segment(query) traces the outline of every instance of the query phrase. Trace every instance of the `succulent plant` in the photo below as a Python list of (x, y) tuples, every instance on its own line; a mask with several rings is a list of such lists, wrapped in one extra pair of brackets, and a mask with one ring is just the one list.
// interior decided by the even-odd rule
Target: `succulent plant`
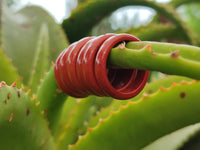
[[(63, 21), (61, 25), (56, 23), (52, 17), (44, 10), (37, 6), (27, 6), (15, 13), (11, 13), (0, 0), (0, 103), (0, 149), (7, 150), (67, 150), (113, 150), (132, 149), (156, 150), (199, 149), (200, 117), (198, 116), (200, 103), (199, 99), (200, 81), (200, 44), (199, 37), (182, 21), (177, 12), (176, 8), (181, 5), (193, 2), (198, 3), (198, 0), (175, 0), (163, 5), (153, 1), (139, 0), (98, 0), (96, 1), (82, 1), (69, 17)], [(91, 32), (95, 25), (118, 8), (129, 5), (141, 5), (153, 8), (158, 12), (152, 22), (146, 27), (133, 28), (115, 33), (95, 37)], [(139, 89), (130, 97), (120, 97), (120, 92), (124, 93)], [(119, 39), (112, 43), (112, 39), (125, 35), (134, 39)], [(159, 18), (164, 17), (171, 23), (166, 24), (159, 20)], [(163, 77), (161, 79), (158, 72), (162, 72)], [(148, 83), (145, 85), (149, 73)], [(115, 92), (111, 92), (110, 85)], [(95, 82), (90, 83), (94, 77)], [(174, 41), (169, 43), (162, 41)], [(73, 64), (72, 57), (76, 64)], [(98, 66), (100, 71), (96, 71)], [(81, 61), (85, 61), (83, 65)]]

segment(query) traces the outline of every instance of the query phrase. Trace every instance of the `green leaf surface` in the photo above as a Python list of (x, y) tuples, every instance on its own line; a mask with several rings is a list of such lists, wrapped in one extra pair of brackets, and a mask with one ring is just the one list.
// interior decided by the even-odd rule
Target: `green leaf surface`
[[(127, 30), (123, 30), (118, 32), (119, 33), (126, 33), (131, 34), (137, 37), (142, 41), (165, 41), (170, 39), (170, 41), (177, 41), (182, 42), (189, 43), (188, 39), (185, 37), (183, 32), (181, 32), (180, 28), (177, 27), (177, 26), (170, 24), (152, 23), (146, 26), (142, 26), (137, 28), (131, 28)], [(160, 34), (155, 34), (158, 33)]]
[(77, 98), (75, 98), (70, 96), (68, 97), (67, 98), (63, 105), (62, 111), (60, 116), (60, 120), (59, 120), (57, 129), (54, 136), (55, 140), (57, 140), (60, 136), (60, 134), (63, 134), (66, 124), (69, 122), (72, 117), (74, 113), (75, 108), (76, 108), (78, 103), (77, 102)]
[(130, 101), (137, 101), (141, 98), (147, 96), (145, 95), (153, 94), (159, 90), (160, 89), (164, 88), (168, 88), (173, 85), (172, 84), (184, 82), (188, 81), (192, 81), (192, 79), (184, 77), (178, 76), (170, 76), (163, 78), (147, 84), (143, 90), (142, 90), (140, 94), (135, 97), (130, 99), (131, 100), (125, 100), (121, 101), (117, 100), (113, 100), (113, 101), (109, 106), (102, 109), (101, 110), (98, 114), (91, 118), (91, 119), (88, 124), (88, 128), (92, 128), (96, 126), (98, 124), (99, 120), (106, 119), (108, 116), (109, 118), (110, 113), (118, 111), (120, 108), (121, 107), (125, 105)]
[(70, 150), (94, 149), (96, 150), (101, 149), (108, 150), (113, 149), (118, 150), (125, 149), (129, 150), (140, 149), (159, 138), (176, 130), (195, 123), (200, 121), (200, 117), (196, 114), (200, 113), (199, 104), (200, 106), (199, 96), (199, 92), (200, 82), (194, 81), (189, 83), (185, 82), (178, 84), (174, 84), (169, 88), (163, 88), (154, 94), (143, 97), (140, 101), (134, 102), (130, 102), (125, 106), (120, 108), (119, 112), (114, 112), (106, 119), (101, 120), (99, 124), (94, 128), (89, 130), (75, 145), (71, 146)]
[(140, 0), (98, 0), (94, 1), (89, 1), (86, 3), (79, 5), (79, 6), (71, 15), (71, 16), (63, 21), (62, 25), (65, 31), (65, 32), (68, 36), (70, 42), (74, 42), (85, 36), (87, 36), (91, 29), (105, 17), (107, 16), (119, 8), (125, 6), (132, 5), (137, 6), (139, 6), (137, 5), (150, 7), (154, 9), (160, 14), (164, 16), (173, 22), (176, 26), (180, 28), (184, 35), (187, 40), (194, 44), (196, 43), (195, 38), (194, 40), (191, 34), (191, 33), (185, 25), (181, 20), (175, 10), (170, 6), (166, 4), (159, 4), (152, 1)]
[(42, 112), (43, 112), (49, 123), (49, 127), (51, 130), (53, 135), (54, 135), (57, 129), (64, 104), (68, 96), (59, 88), (56, 82), (54, 74), (54, 66), (52, 66), (50, 70), (45, 77), (37, 92), (36, 102), (38, 103)]
[(13, 66), (10, 59), (6, 57), (8, 56), (5, 55), (5, 53), (1, 48), (0, 50), (0, 73), (1, 71), (0, 76), (0, 81), (4, 81), (9, 84), (11, 84), (15, 81), (17, 81), (17, 87), (20, 87), (21, 85), (21, 80), (17, 72), (17, 69), (14, 67)]
[(11, 58), (14, 66), (18, 68), (19, 73), (23, 78), (23, 82), (27, 85), (31, 75), (33, 63), (35, 59), (34, 57), (37, 49), (38, 38), (40, 34), (39, 32), (42, 24), (46, 24), (48, 28), (49, 36), (50, 49), (49, 54), (49, 62), (54, 61), (60, 52), (67, 47), (68, 43), (63, 32), (61, 28), (48, 13), (41, 8), (37, 6), (27, 6), (18, 12), (14, 14), (10, 13), (6, 8), (3, 9), (2, 24), (2, 46), (5, 50), (7, 56)]
[(20, 90), (16, 88), (7, 86), (4, 82), (0, 82), (0, 133), (1, 131), (0, 138), (0, 149), (5, 150), (40, 150), (38, 149), (47, 150), (55, 150), (56, 148), (52, 137), (48, 128), (48, 125), (41, 113), (40, 109), (36, 106), (34, 101), (30, 100), (27, 94)]
[(90, 114), (90, 109), (92, 105), (92, 104), (95, 100), (95, 97), (93, 96), (89, 96), (89, 97), (82, 99), (77, 99), (77, 103), (78, 103), (73, 112), (73, 113), (69, 119), (69, 120), (65, 125), (56, 142), (60, 150), (66, 150), (66, 149), (70, 144), (74, 144), (77, 140), (79, 136), (82, 131), (81, 131), (84, 124), (88, 119), (91, 115)]
[(108, 61), (109, 65), (126, 69), (129, 68), (133, 68), (145, 70), (158, 71), (168, 74), (179, 75), (185, 76), (196, 79), (200, 79), (200, 48), (194, 46), (182, 44), (175, 44), (162, 42), (153, 42), (144, 41), (140, 42), (129, 42), (125, 45), (121, 44), (123, 45), (116, 47), (112, 49), (109, 55)]
[(34, 93), (36, 92), (39, 85), (41, 81), (44, 77), (44, 73), (47, 72), (50, 65), (48, 56), (49, 56), (50, 49), (49, 48), (49, 41), (48, 28), (46, 24), (43, 24), (41, 27), (40, 34), (38, 40), (37, 49), (35, 55), (35, 59), (33, 63), (33, 69), (32, 74), (30, 78), (29, 85), (30, 88), (32, 93)]

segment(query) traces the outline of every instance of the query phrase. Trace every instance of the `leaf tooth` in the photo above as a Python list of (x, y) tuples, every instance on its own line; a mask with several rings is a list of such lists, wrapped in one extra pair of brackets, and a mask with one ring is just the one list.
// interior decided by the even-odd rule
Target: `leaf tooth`
[(40, 101), (39, 100), (36, 104), (36, 106), (39, 106), (40, 105)]
[(172, 87), (179, 85), (181, 85), (175, 82), (173, 82), (171, 86)]
[(45, 76), (49, 73), (45, 71), (44, 73), (44, 77)]
[(119, 108), (120, 109), (125, 108), (125, 106), (124, 105), (120, 105)]
[(157, 55), (157, 53), (153, 52), (150, 44), (148, 45), (147, 45), (143, 48), (146, 49), (153, 55)]
[(93, 130), (94, 129), (91, 130), (84, 135), (80, 135), (79, 134), (78, 139), (74, 144), (70, 144), (69, 143), (68, 148), (71, 148), (77, 145), (78, 141), (81, 140), (86, 137), (86, 136), (89, 132)]
[(110, 115), (114, 114), (115, 112), (116, 111), (110, 110)]
[(44, 111), (45, 110), (41, 111), (41, 115), (44, 115)]
[(150, 96), (149, 94), (145, 93), (142, 95), (142, 98), (146, 98)]
[(103, 122), (103, 119), (101, 118), (99, 118), (99, 122)]
[(126, 43), (124, 41), (117, 46), (117, 47), (122, 50), (126, 48), (125, 45)]
[(51, 66), (54, 66), (55, 64), (52, 60), (51, 62)]
[(22, 83), (21, 86), (20, 90), (24, 90), (24, 85)]
[(25, 93), (28, 95), (30, 95), (31, 91), (31, 89), (30, 89)]
[(44, 82), (43, 81), (43, 79), (40, 79), (40, 83)]
[(0, 84), (0, 88), (6, 85), (7, 85), (5, 81), (1, 81)]
[(71, 148), (73, 146), (70, 144), (69, 143), (68, 148)]
[[(30, 99), (33, 101), (35, 101), (37, 97), (36, 94), (33, 94), (32, 98)], [(36, 105), (37, 107), (37, 103), (38, 103), (37, 101)]]
[(81, 99), (79, 97), (77, 100), (76, 98), (76, 102), (77, 104), (81, 102)]
[(16, 87), (17, 83), (17, 80), (16, 80), (9, 86), (12, 87)]
[(188, 85), (193, 83), (189, 82), (185, 81), (186, 82), (182, 82), (178, 83), (174, 82), (172, 84), (168, 89), (170, 89), (176, 86), (182, 85), (183, 84), (187, 84)]
[(173, 58), (177, 58), (179, 55), (179, 51), (175, 51), (173, 52), (169, 55)]
[(167, 89), (161, 86), (158, 91), (163, 91)]
[(186, 81), (182, 81), (179, 83), (184, 84), (190, 85), (199, 81), (200, 80), (193, 80), (190, 82)]
[(91, 132), (94, 128), (87, 128), (87, 132)]
[(83, 137), (84, 136), (80, 135), (78, 136), (78, 140), (82, 139)]

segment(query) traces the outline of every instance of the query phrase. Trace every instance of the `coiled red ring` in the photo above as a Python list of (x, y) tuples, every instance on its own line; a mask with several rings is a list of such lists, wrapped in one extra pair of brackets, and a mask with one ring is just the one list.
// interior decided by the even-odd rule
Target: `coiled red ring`
[(146, 83), (148, 79), (149, 71), (132, 69), (107, 68), (107, 59), (110, 52), (113, 47), (123, 41), (127, 42), (132, 41), (140, 41), (135, 37), (128, 34), (106, 34), (96, 37), (88, 37), (81, 40), (72, 44), (59, 55), (56, 61), (55, 66), (55, 77), (59, 87), (65, 92), (71, 96), (76, 97), (86, 97), (89, 95), (105, 96), (109, 96), (113, 97), (117, 99), (128, 99), (135, 96), (142, 90)]

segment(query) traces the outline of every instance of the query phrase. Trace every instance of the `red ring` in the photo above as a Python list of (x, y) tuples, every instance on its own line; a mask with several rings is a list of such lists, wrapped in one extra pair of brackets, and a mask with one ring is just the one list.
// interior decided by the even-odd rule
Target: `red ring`
[[(136, 74), (132, 73), (133, 78), (132, 76), (127, 84), (127, 81), (124, 86), (118, 89), (111, 84), (108, 78), (107, 69), (106, 67), (107, 61), (108, 56), (112, 48), (118, 43), (124, 41), (138, 41), (140, 40), (131, 35), (127, 34), (121, 34), (111, 37), (104, 42), (100, 48), (97, 54), (95, 61), (95, 74), (98, 84), (102, 89), (106, 89), (109, 95), (117, 99), (128, 99), (135, 96), (141, 91), (148, 79), (149, 72), (147, 71), (142, 70), (138, 70), (136, 77), (134, 80)], [(124, 78), (119, 82), (123, 82)]]
[(72, 89), (76, 92), (77, 96), (80, 95), (82, 95), (79, 97), (84, 97), (88, 96), (88, 95), (87, 91), (86, 91), (84, 86), (80, 83), (83, 83), (78, 79), (76, 65), (78, 55), (81, 49), (85, 44), (88, 41), (94, 38), (95, 37), (86, 37), (88, 38), (84, 38), (77, 42), (72, 49), (65, 54), (67, 58), (66, 61), (66, 66), (67, 74), (66, 78), (70, 81), (71, 85), (70, 84), (71, 89)]
[(128, 99), (137, 95), (143, 88), (148, 79), (149, 72), (148, 71), (133, 69), (106, 68), (107, 59), (111, 49), (120, 42), (125, 41), (139, 41), (137, 38), (128, 34), (122, 34), (118, 35), (112, 34), (106, 34), (96, 38), (92, 37), (85, 38), (71, 45), (60, 54), (56, 61), (55, 67), (54, 69), (56, 81), (61, 89), (68, 94), (74, 97), (85, 97), (91, 94), (94, 94), (100, 96), (111, 96), (117, 99)]
[(60, 59), (63, 54), (65, 50), (63, 50), (58, 57), (55, 63), (54, 72), (55, 78), (58, 85), (65, 93), (67, 90), (65, 87), (65, 84), (64, 86), (63, 82), (60, 77), (61, 75), (59, 67), (60, 61)]
[(63, 54), (59, 56), (59, 63), (57, 61), (56, 65), (58, 63), (58, 71), (60, 75), (61, 76), (59, 76), (63, 86), (62, 85), (62, 89), (64, 85), (64, 91), (70, 95), (70, 96), (77, 97), (84, 97), (84, 95), (79, 93), (75, 88), (74, 89), (67, 75), (68, 71), (67, 67), (66, 66), (66, 62), (67, 56), (66, 54), (78, 43), (74, 43), (72, 44), (66, 49), (61, 53)]
[(87, 42), (80, 52), (77, 59), (77, 64), (76, 66), (78, 78), (81, 80), (85, 88), (89, 90), (87, 91), (91, 94), (94, 94), (100, 96), (110, 96), (106, 94), (103, 89), (101, 89), (97, 83), (95, 76), (94, 68), (95, 60), (96, 55), (100, 47), (105, 40), (115, 35), (116, 34), (106, 34), (97, 37)]

